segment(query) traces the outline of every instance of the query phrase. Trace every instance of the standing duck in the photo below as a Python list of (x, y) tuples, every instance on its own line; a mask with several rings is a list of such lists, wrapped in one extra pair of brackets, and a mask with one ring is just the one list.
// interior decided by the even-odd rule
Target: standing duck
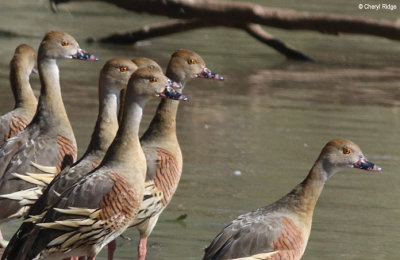
[(15, 106), (13, 110), (5, 114), (0, 117), (0, 146), (4, 144), (8, 139), (20, 131), (26, 128), (32, 119), (35, 113), (37, 105), (37, 100), (29, 82), (29, 77), (32, 71), (33, 73), (36, 59), (36, 53), (33, 48), (25, 44), (21, 44), (16, 48), (12, 59), (10, 63), (10, 71), (9, 78), (15, 102)]
[(101, 249), (105, 245), (121, 234), (130, 224), (137, 214), (143, 195), (146, 170), (146, 160), (140, 145), (138, 132), (144, 106), (147, 101), (155, 96), (170, 97), (180, 100), (187, 99), (178, 93), (174, 93), (173, 87), (178, 87), (176, 83), (171, 81), (161, 73), (147, 68), (143, 68), (136, 71), (129, 80), (122, 121), (115, 138), (107, 151), (103, 160), (99, 166), (61, 194), (60, 198), (47, 212), (35, 229), (27, 233), (17, 232), (12, 240), (15, 244), (9, 245), (3, 255), (2, 259), (58, 259), (76, 255), (87, 255), (89, 259), (93, 259)]
[(345, 168), (357, 168), (369, 171), (381, 171), (380, 167), (367, 160), (357, 145), (349, 140), (341, 139), (336, 139), (327, 143), (306, 178), (289, 193), (277, 201), (267, 206), (240, 216), (234, 220), (219, 233), (205, 250), (204, 260), (241, 259), (284, 259), (297, 260), (301, 258), (305, 250), (311, 230), (313, 212), (319, 197), (326, 182), (338, 171)]
[[(13, 193), (1, 196), (19, 201), (22, 206), (34, 204), (33, 209), (29, 211), (28, 215), (32, 216), (36, 216), (46, 210), (46, 208), (58, 200), (60, 194), (80, 178), (98, 166), (103, 158), (109, 146), (113, 140), (118, 129), (118, 120), (117, 115), (120, 102), (120, 92), (124, 90), (132, 73), (138, 68), (130, 59), (115, 58), (109, 60), (103, 67), (100, 73), (99, 82), (99, 112), (95, 127), (88, 148), (82, 157), (75, 163), (66, 167), (52, 181), (52, 175), (49, 173), (57, 173), (56, 167), (48, 167), (37, 164), (34, 164), (35, 167), (49, 174), (31, 174), (27, 177), (26, 175), (17, 175), (25, 180), (34, 183), (40, 183), (37, 187), (26, 190)], [(51, 182), (47, 185), (48, 181), (45, 181), (42, 176), (46, 176)], [(41, 202), (35, 203), (39, 196)], [(43, 190), (45, 190), (45, 195), (40, 196)]]
[[(27, 215), (31, 217), (25, 221), (18, 230), (23, 233), (33, 228), (35, 222), (39, 221), (49, 207), (58, 201), (60, 195), (82, 177), (97, 167), (101, 162), (108, 148), (114, 139), (118, 129), (118, 119), (117, 117), (119, 105), (120, 92), (126, 89), (127, 84), (130, 77), (137, 67), (130, 59), (115, 58), (109, 60), (103, 67), (100, 73), (99, 82), (99, 112), (95, 127), (88, 148), (82, 157), (75, 163), (67, 167), (58, 174), (42, 192), (43, 187), (33, 188), (24, 192), (23, 196), (19, 196), (11, 193), (9, 197), (20, 198), (20, 202), (26, 204), (27, 200), (32, 204)], [(44, 170), (42, 166), (35, 165)]]
[[(138, 259), (141, 260), (145, 259), (147, 250), (147, 239), (155, 226), (159, 216), (169, 203), (177, 188), (182, 171), (182, 155), (176, 134), (176, 118), (179, 102), (168, 99), (162, 99), (147, 130), (140, 139), (147, 161), (147, 167), (145, 189), (145, 195), (138, 215), (132, 225), (138, 228), (140, 235), (140, 239), (138, 247)], [(188, 50), (179, 50), (172, 54), (168, 65), (166, 75), (183, 86), (189, 80), (193, 78), (206, 78), (222, 80), (223, 77), (210, 71), (205, 65), (204, 60), (195, 52)]]
[[(36, 113), (31, 123), (22, 131), (7, 141), (0, 149), (0, 194), (7, 194), (34, 187), (35, 185), (15, 177), (15, 174), (27, 174), (35, 169), (30, 162), (39, 163), (45, 165), (56, 165), (58, 172), (76, 160), (77, 152), (75, 138), (62, 100), (57, 61), (63, 59), (97, 60), (97, 58), (81, 49), (75, 39), (67, 33), (54, 31), (46, 34), (39, 47), (38, 56), (38, 66), (41, 84), (41, 93)], [(24, 210), (17, 201), (4, 198), (0, 198), (0, 223), (10, 219), (21, 215)]]
[[(118, 110), (118, 105), (120, 102), (122, 107), (128, 81), (131, 74), (139, 67), (143, 68), (148, 67), (162, 72), (161, 68), (155, 61), (145, 58), (137, 58), (131, 61), (126, 59), (112, 59), (105, 64), (100, 74), (99, 89), (99, 94), (100, 104), (97, 122), (89, 146), (81, 159), (71, 166), (66, 168), (55, 177), (45, 189), (46, 183), (42, 177), (43, 174), (31, 174), (29, 177), (34, 179), (31, 181), (40, 181), (44, 187), (33, 188), (25, 191), (22, 191), (7, 195), (8, 198), (12, 198), (19, 201), (22, 205), (33, 204), (27, 215), (31, 217), (21, 226), (20, 230), (30, 230), (35, 222), (39, 221), (49, 207), (58, 200), (60, 194), (82, 177), (99, 165), (104, 156), (106, 151), (116, 134), (118, 127), (118, 121), (122, 119), (123, 109), (119, 109), (118, 120), (117, 119), (116, 114)], [(34, 166), (47, 173), (53, 173), (56, 167), (46, 167), (35, 163)], [(108, 245), (111, 260), (116, 247), (115, 240)], [(42, 193), (42, 189), (44, 189), (43, 196)], [(39, 178), (34, 178), (37, 175)]]

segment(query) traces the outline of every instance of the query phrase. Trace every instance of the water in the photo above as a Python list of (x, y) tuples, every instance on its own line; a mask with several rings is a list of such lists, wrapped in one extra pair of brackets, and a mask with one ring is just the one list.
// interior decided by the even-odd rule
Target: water
[[(400, 259), (400, 254), (397, 243), (400, 239), (398, 221), (400, 214), (398, 199), (400, 195), (399, 182), (400, 113), (399, 106), (400, 90), (399, 43), (375, 37), (345, 35), (340, 37), (301, 31), (284, 31), (273, 29), (267, 31), (316, 59), (317, 64), (306, 64), (288, 61), (272, 50), (238, 30), (219, 28), (202, 29), (150, 40), (135, 46), (91, 45), (84, 41), (89, 37), (100, 37), (115, 32), (124, 32), (144, 25), (165, 21), (165, 18), (134, 14), (103, 3), (64, 4), (58, 16), (49, 11), (47, 1), (32, 1), (14, 0), (0, 3), (0, 30), (8, 30), (27, 36), (14, 38), (0, 37), (0, 113), (8, 111), (13, 106), (8, 81), (8, 63), (16, 46), (25, 42), (36, 48), (44, 34), (50, 30), (63, 30), (75, 36), (82, 48), (102, 58), (101, 62), (60, 61), (61, 83), (65, 105), (76, 135), (80, 153), (87, 147), (97, 113), (97, 82), (99, 70), (107, 59), (114, 57), (132, 57), (145, 56), (157, 60), (164, 68), (172, 52), (180, 48), (192, 49), (201, 54), (210, 68), (226, 77), (225, 83), (193, 79), (184, 90), (191, 99), (190, 103), (181, 104), (178, 119), (178, 135), (184, 157), (184, 172), (177, 192), (149, 239), (148, 259), (200, 259), (202, 251), (222, 228), (238, 215), (268, 204), (281, 197), (304, 178), (325, 143), (331, 139), (341, 137), (350, 139), (358, 144), (370, 160), (382, 166), (384, 170), (382, 174), (350, 170), (340, 172), (327, 183), (315, 211), (311, 236), (303, 259)], [(376, 18), (396, 19), (400, 11), (361, 11), (357, 9), (358, 1), (326, 1), (323, 5), (318, 1), (306, 0), (299, 6), (297, 1), (271, 1), (269, 5), (302, 10), (332, 12)], [(134, 230), (125, 233), (127, 239), (120, 239), (116, 259), (134, 259), (138, 237)], [(143, 123), (144, 130), (152, 117), (157, 101), (147, 105)], [(1, 226), (6, 237), (10, 237), (20, 222), (16, 221)], [(32, 82), (37, 94), (39, 89), (38, 76), (32, 76)], [(177, 222), (173, 220), (186, 213), (186, 221)], [(104, 250), (97, 259), (107, 259)]]

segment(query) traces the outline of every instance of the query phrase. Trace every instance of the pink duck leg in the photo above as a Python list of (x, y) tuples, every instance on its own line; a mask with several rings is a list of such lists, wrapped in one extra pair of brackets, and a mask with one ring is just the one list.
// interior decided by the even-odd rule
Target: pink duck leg
[(147, 251), (147, 237), (142, 237), (144, 238), (141, 238), (139, 243), (138, 250), (138, 260), (145, 260)]

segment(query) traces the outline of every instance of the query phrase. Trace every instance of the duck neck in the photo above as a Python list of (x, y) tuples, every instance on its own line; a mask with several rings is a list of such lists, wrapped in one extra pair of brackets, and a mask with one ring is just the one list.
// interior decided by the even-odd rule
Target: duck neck
[[(176, 139), (176, 118), (179, 105), (180, 102), (175, 100), (163, 98), (158, 106), (155, 114), (148, 128), (142, 137), (141, 141), (153, 140), (161, 138), (172, 138)], [(167, 70), (167, 75), (170, 79), (183, 84), (179, 78), (170, 77), (174, 75), (174, 74), (169, 73), (168, 74), (169, 70)]]
[(72, 129), (62, 99), (59, 78), (59, 70), (55, 59), (45, 59), (38, 59), (38, 65), (41, 83), (41, 91), (37, 111), (34, 120), (39, 122), (39, 125), (46, 130), (56, 131), (63, 136), (71, 140), (74, 140)]
[[(127, 170), (130, 172), (137, 167), (143, 168), (142, 166), (146, 167), (145, 158), (141, 148), (138, 135), (140, 123), (142, 116), (145, 103), (137, 99), (131, 101), (127, 104), (125, 104), (122, 121), (115, 138), (107, 152), (102, 164), (110, 165), (114, 168), (122, 168)], [(144, 167), (142, 177), (144, 180), (145, 169)], [(135, 160), (131, 159), (135, 157)]]
[(15, 103), (15, 108), (22, 108), (33, 113), (36, 109), (37, 104), (37, 100), (34, 94), (30, 84), (29, 79), (30, 72), (25, 72), (22, 68), (18, 68), (11, 67), (10, 74), (9, 79), (10, 77), (10, 82), (14, 97)]
[(112, 142), (118, 130), (118, 118), (117, 118), (119, 102), (119, 91), (114, 88), (110, 88), (104, 87), (105, 83), (100, 82), (99, 87), (99, 111), (97, 120), (95, 128), (92, 134), (91, 140), (87, 149), (85, 153), (84, 157), (91, 154), (97, 154), (102, 157), (104, 156), (108, 148)]
[(307, 217), (311, 222), (312, 215), (317, 202), (319, 197), (328, 178), (329, 174), (324, 167), (321, 161), (317, 161), (312, 168), (306, 178), (291, 191), (286, 197), (290, 198), (291, 203), (289, 203), (294, 209), (298, 213)]
[(142, 140), (159, 138), (172, 137), (176, 137), (176, 117), (179, 104), (179, 101), (168, 99), (162, 99), (160, 103), (157, 108), (155, 115), (152, 120), (148, 128), (142, 137)]

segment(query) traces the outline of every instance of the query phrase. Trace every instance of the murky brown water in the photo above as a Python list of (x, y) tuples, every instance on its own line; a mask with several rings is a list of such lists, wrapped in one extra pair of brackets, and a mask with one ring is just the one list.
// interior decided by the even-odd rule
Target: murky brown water
[[(172, 52), (179, 48), (192, 49), (202, 55), (210, 68), (226, 76), (225, 83), (195, 80), (188, 84), (184, 91), (192, 100), (180, 106), (178, 122), (178, 134), (184, 157), (184, 171), (179, 188), (171, 204), (163, 214), (149, 241), (148, 259), (201, 259), (202, 251), (226, 223), (240, 214), (271, 203), (283, 195), (304, 178), (323, 146), (328, 140), (339, 137), (349, 138), (358, 143), (368, 157), (384, 168), (383, 174), (374, 174), (353, 170), (343, 171), (332, 178), (326, 186), (315, 211), (313, 228), (304, 259), (400, 259), (399, 205), (400, 189), (399, 159), (400, 135), (400, 88), (399, 43), (374, 37), (356, 36), (329, 36), (308, 32), (292, 32), (270, 29), (272, 33), (318, 60), (317, 64), (305, 64), (287, 61), (278, 54), (239, 31), (228, 29), (205, 29), (154, 39), (135, 46), (90, 45), (84, 41), (88, 36), (101, 37), (113, 32), (120, 32), (165, 20), (164, 18), (133, 14), (106, 4), (90, 3), (64, 5), (60, 14), (55, 15), (50, 12), (46, 1), (13, 0), (0, 2), (0, 30), (8, 30), (29, 36), (13, 38), (0, 37), (0, 113), (6, 112), (13, 106), (8, 81), (8, 63), (16, 46), (21, 43), (27, 43), (37, 48), (42, 36), (49, 30), (63, 30), (75, 36), (83, 48), (102, 58), (101, 62), (96, 63), (69, 61), (60, 62), (60, 67), (64, 101), (82, 154), (88, 143), (97, 113), (97, 78), (104, 61), (112, 57), (131, 57), (146, 56), (156, 60), (165, 67)], [(298, 1), (270, 1), (273, 6), (313, 11), (329, 11), (380, 18), (393, 19), (399, 17), (399, 11), (361, 12), (357, 7), (359, 1), (328, 1), (322, 5), (313, 0), (302, 1), (302, 7), (298, 6)], [(115, 259), (135, 259), (138, 235), (133, 230), (124, 234), (133, 240), (120, 239)], [(156, 102), (148, 104), (143, 123), (144, 130), (154, 111)], [(18, 221), (1, 226), (9, 238), (19, 225)], [(183, 223), (172, 221), (183, 213), (189, 215)], [(38, 77), (33, 75), (32, 85), (39, 90)], [(106, 259), (103, 251), (98, 259)]]

